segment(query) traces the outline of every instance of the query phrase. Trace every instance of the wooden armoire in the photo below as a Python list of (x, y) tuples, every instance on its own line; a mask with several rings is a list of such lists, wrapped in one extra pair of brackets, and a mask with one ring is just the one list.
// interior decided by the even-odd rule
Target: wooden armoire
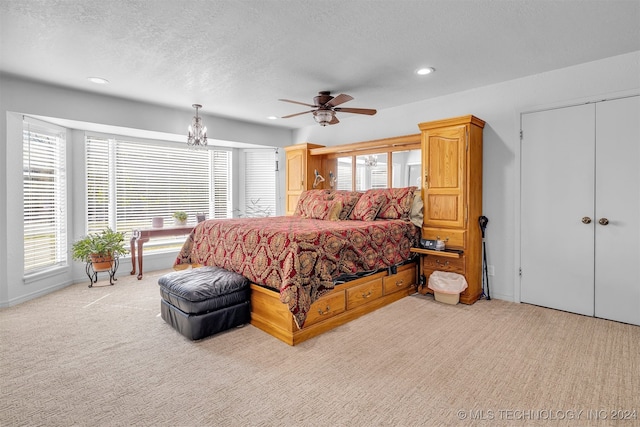
[(476, 301), (482, 294), (482, 236), (478, 218), (482, 215), (482, 155), (483, 129), (485, 122), (476, 117), (470, 115), (443, 120), (422, 123), (418, 124), (422, 134), (422, 148), (424, 217), (422, 231), (422, 238), (433, 240), (444, 240), (446, 248), (460, 250), (462, 253), (435, 251), (421, 251), (420, 269), (426, 280), (425, 285), (420, 289), (424, 292), (428, 292), (427, 284), (430, 274), (436, 270), (454, 272), (464, 275), (469, 286), (460, 296), (460, 302), (470, 304)]
[(322, 164), (320, 156), (311, 156), (310, 149), (324, 147), (320, 145), (304, 143), (291, 146), (285, 147), (286, 158), (285, 207), (285, 215), (292, 215), (295, 211), (299, 197), (303, 191), (312, 189), (315, 177), (315, 170), (320, 170)]

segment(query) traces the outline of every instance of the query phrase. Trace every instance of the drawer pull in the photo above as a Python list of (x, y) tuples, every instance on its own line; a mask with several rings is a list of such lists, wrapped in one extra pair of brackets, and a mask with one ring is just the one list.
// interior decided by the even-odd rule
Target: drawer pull
[(447, 261), (441, 262), (440, 260), (436, 260), (436, 263), (439, 265), (447, 266), (449, 265), (449, 261)]
[(372, 294), (371, 290), (370, 292), (369, 290), (366, 294), (364, 293), (361, 294), (362, 298), (365, 299), (371, 296)]
[(329, 305), (327, 305), (325, 311), (323, 311), (320, 309), (318, 309), (318, 314), (320, 315), (324, 315), (328, 314), (331, 310)]
[(400, 281), (396, 281), (396, 283), (395, 283), (397, 287), (399, 287), (403, 286), (404, 283), (403, 280), (398, 280)]

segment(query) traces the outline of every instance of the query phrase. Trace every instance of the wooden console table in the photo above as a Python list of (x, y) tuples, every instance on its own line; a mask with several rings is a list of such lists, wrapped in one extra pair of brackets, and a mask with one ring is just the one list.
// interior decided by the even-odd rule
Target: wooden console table
[(187, 235), (193, 230), (194, 226), (185, 225), (187, 226), (182, 226), (163, 228), (135, 229), (132, 232), (132, 236), (130, 241), (130, 245), (132, 265), (132, 270), (130, 274), (133, 275), (136, 273), (136, 246), (137, 248), (137, 252), (138, 272), (137, 279), (141, 281), (143, 274), (143, 244), (152, 238), (183, 235)]

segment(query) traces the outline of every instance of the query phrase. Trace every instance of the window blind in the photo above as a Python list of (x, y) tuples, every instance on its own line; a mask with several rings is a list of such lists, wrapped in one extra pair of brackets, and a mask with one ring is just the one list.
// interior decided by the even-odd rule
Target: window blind
[(371, 168), (371, 188), (376, 189), (387, 188), (388, 174), (386, 164), (378, 164), (378, 166), (374, 168)]
[(345, 158), (337, 158), (337, 169), (336, 190), (345, 190), (352, 191), (352, 157)]
[[(194, 150), (186, 147), (159, 142), (132, 141), (121, 138), (111, 138), (98, 135), (86, 135), (87, 233), (97, 232), (108, 226), (117, 231), (129, 232), (134, 229), (151, 227), (153, 217), (163, 217), (166, 224), (173, 224), (172, 214), (177, 211), (185, 211), (188, 215), (188, 223), (195, 224), (196, 213), (205, 213), (210, 218), (226, 218), (230, 216), (231, 152), (222, 150)], [(150, 242), (148, 247), (165, 247), (169, 244), (179, 245), (185, 240), (180, 237)]]
[(209, 207), (210, 181), (210, 151), (200, 151), (170, 147), (115, 140), (115, 189), (116, 211), (116, 231), (123, 231), (150, 226), (152, 217), (161, 216), (170, 218), (174, 211), (186, 211), (189, 217), (189, 222), (193, 222), (196, 212), (207, 212)]
[(112, 221), (110, 215), (110, 180), (109, 167), (111, 163), (109, 141), (98, 137), (87, 138), (86, 149), (86, 172), (87, 198), (86, 202), (87, 208), (87, 222), (86, 229), (88, 233), (96, 233), (108, 227), (114, 228), (115, 224), (115, 220)]
[(24, 230), (24, 273), (31, 273), (50, 267), (67, 264), (66, 195), (66, 136), (64, 130), (53, 127), (42, 126), (26, 120), (23, 123), (23, 194)]
[(231, 191), (231, 183), (230, 172), (232, 169), (232, 153), (228, 151), (213, 151), (213, 196), (211, 199), (210, 211), (215, 219), (222, 218), (228, 218), (232, 216)]
[(244, 157), (245, 163), (244, 216), (251, 217), (274, 216), (276, 211), (276, 186), (275, 155), (273, 150), (244, 150)]

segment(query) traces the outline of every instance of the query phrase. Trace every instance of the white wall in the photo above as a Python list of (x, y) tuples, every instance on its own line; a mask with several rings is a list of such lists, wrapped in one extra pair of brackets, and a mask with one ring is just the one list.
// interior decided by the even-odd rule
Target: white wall
[[(79, 281), (89, 281), (84, 271), (84, 265), (74, 262), (71, 267), (29, 282), (23, 282), (22, 141), (22, 114), (33, 115), (139, 130), (159, 132), (168, 135), (183, 135), (194, 113), (189, 107), (181, 110), (47, 85), (8, 75), (0, 75), (0, 302), (0, 307), (12, 305)], [(209, 129), (208, 136), (213, 139), (267, 146), (283, 147), (292, 144), (292, 131), (284, 128), (271, 127), (203, 114), (203, 118)], [(84, 167), (83, 132), (73, 131), (68, 134), (69, 166), (67, 174), (70, 190), (69, 205), (70, 209), (69, 244), (76, 238), (84, 234), (85, 201), (84, 196)], [(145, 270), (170, 268), (176, 254), (145, 256)], [(130, 274), (130, 258), (125, 258), (120, 264), (118, 275)]]
[(487, 122), (484, 129), (483, 196), (483, 212), (489, 219), (486, 234), (488, 263), (495, 266), (495, 276), (490, 277), (491, 296), (501, 299), (519, 301), (519, 283), (517, 272), (520, 263), (515, 254), (519, 254), (519, 145), (520, 113), (535, 109), (584, 102), (634, 93), (640, 93), (640, 51), (632, 53), (454, 94), (381, 111), (375, 116), (354, 116), (347, 119), (347, 114), (340, 116), (340, 125), (327, 127), (313, 126), (298, 130), (294, 135), (295, 142), (310, 142), (329, 146), (394, 136), (419, 133), (418, 123), (458, 116), (472, 114)]

